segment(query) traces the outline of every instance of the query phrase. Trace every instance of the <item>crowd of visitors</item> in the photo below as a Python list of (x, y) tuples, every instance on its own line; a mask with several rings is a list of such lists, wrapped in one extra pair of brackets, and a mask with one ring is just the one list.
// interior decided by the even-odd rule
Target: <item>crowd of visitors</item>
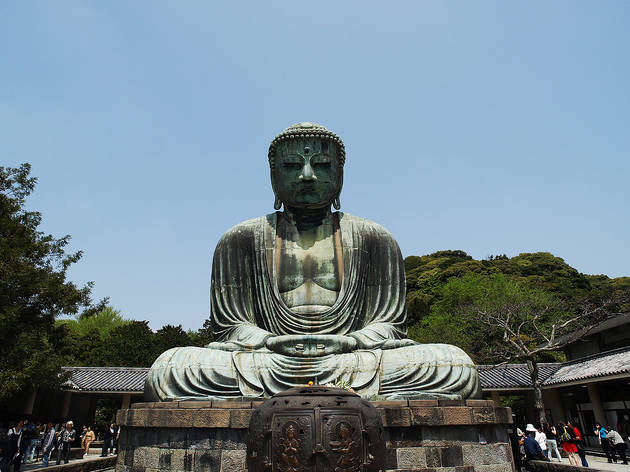
[[(10, 427), (0, 443), (0, 471), (5, 472), (19, 472), (22, 464), (26, 464), (38, 462), (41, 456), (41, 467), (48, 467), (54, 461), (58, 466), (62, 461), (66, 464), (70, 461), (71, 448), (81, 446), (84, 458), (88, 455), (92, 444), (97, 440), (97, 436), (92, 426), (84, 426), (78, 434), (72, 421), (54, 424), (51, 422), (45, 423), (29, 422), (25, 420), (19, 420), (15, 425)], [(118, 454), (118, 438), (121, 430), (113, 423), (100, 429), (99, 436), (103, 441), (101, 457)]]
[[(546, 424), (536, 427), (528, 423), (524, 432), (517, 428), (514, 449), (514, 456), (518, 466), (522, 460), (538, 460), (549, 461), (556, 460), (562, 463), (562, 457), (560, 449), (564, 452), (570, 465), (577, 466), (589, 467), (586, 457), (585, 443), (580, 429), (569, 421), (565, 423), (560, 421), (557, 426)], [(594, 428), (594, 432), (609, 462), (617, 462), (617, 457), (624, 464), (628, 464), (626, 454), (627, 444), (621, 434), (609, 426), (603, 427), (597, 423)]]

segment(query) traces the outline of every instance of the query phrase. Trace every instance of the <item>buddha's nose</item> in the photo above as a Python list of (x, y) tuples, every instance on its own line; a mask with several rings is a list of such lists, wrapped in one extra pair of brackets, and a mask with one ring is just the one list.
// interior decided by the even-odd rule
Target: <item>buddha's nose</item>
[(299, 176), (299, 180), (306, 181), (316, 181), (317, 179), (309, 162), (303, 167), (301, 175)]

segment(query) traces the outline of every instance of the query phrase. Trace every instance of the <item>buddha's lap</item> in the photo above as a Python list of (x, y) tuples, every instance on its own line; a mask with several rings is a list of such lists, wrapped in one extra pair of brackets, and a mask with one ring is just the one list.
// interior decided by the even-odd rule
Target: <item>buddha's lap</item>
[[(456, 399), (474, 397), (479, 394), (477, 371), (469, 357), (460, 349), (454, 346), (441, 344), (418, 344), (394, 349), (368, 351), (364, 350), (321, 357), (289, 357), (266, 350), (256, 351), (225, 351), (212, 348), (188, 347), (174, 348), (163, 353), (154, 363), (148, 374), (144, 397), (149, 400), (215, 398), (233, 398), (249, 393), (255, 397), (263, 390), (270, 395), (318, 377), (323, 383), (342, 381), (350, 381), (360, 394), (371, 396), (378, 392), (389, 398), (392, 394), (401, 398), (447, 398)], [(248, 393), (247, 385), (258, 386)]]
[[(465, 352), (456, 346), (444, 344), (417, 344), (382, 351), (381, 364), (381, 372), (385, 374), (403, 370), (407, 371), (429, 366), (474, 368), (473, 362)], [(155, 362), (151, 369), (164, 370), (178, 369), (203, 371), (210, 370), (217, 371), (227, 376), (237, 376), (233, 361), (233, 352), (211, 348), (197, 347), (177, 347), (164, 352)], [(254, 353), (262, 358), (267, 356), (286, 357), (268, 350), (261, 350)], [(337, 357), (352, 356), (352, 353), (330, 355)], [(242, 352), (253, 352), (251, 351), (238, 351)]]

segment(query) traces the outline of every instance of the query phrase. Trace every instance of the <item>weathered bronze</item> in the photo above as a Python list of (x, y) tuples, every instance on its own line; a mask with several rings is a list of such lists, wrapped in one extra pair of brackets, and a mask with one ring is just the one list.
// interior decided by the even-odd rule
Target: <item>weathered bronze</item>
[(261, 405), (253, 414), (248, 434), (247, 461), (249, 472), (377, 472), (383, 469), (385, 450), (382, 422), (377, 409), (357, 395), (342, 389), (315, 386), (294, 388), (276, 395)]
[[(318, 380), (320, 384), (347, 384), (365, 398), (473, 398), (480, 392), (477, 372), (470, 358), (459, 348), (443, 344), (422, 345), (407, 339), (404, 265), (399, 247), (391, 234), (378, 224), (331, 208), (339, 209), (346, 150), (338, 136), (318, 124), (300, 123), (288, 128), (272, 141), (268, 155), (276, 209), (284, 209), (237, 225), (223, 236), (217, 245), (212, 266), (211, 315), (216, 341), (204, 348), (186, 347), (170, 349), (157, 358), (148, 375), (144, 396), (149, 400), (226, 399), (242, 397), (266, 397), (311, 380)], [(292, 457), (287, 449), (287, 462)]]

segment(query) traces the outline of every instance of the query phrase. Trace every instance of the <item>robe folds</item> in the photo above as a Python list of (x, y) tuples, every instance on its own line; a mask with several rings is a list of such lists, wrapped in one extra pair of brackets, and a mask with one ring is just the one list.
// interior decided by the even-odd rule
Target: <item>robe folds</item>
[[(332, 383), (348, 385), (364, 397), (411, 398), (472, 398), (480, 393), (477, 371), (469, 357), (457, 347), (442, 344), (393, 347), (391, 340), (406, 339), (405, 273), (402, 256), (394, 238), (380, 225), (345, 213), (337, 212), (341, 238), (342, 269), (341, 288), (335, 304), (324, 312), (313, 314), (293, 312), (283, 301), (276, 283), (276, 238), (279, 218), (285, 218), (278, 212), (236, 225), (221, 238), (215, 251), (212, 270), (211, 317), (216, 340), (205, 348), (188, 347), (174, 348), (162, 354), (150, 369), (145, 386), (145, 398), (153, 400), (253, 397), (269, 396), (291, 387), (312, 381), (321, 384)], [(266, 338), (276, 335), (317, 335), (322, 334), (346, 335), (356, 338), (359, 349), (349, 353), (327, 355), (319, 357), (294, 357), (275, 353), (264, 347)]]

